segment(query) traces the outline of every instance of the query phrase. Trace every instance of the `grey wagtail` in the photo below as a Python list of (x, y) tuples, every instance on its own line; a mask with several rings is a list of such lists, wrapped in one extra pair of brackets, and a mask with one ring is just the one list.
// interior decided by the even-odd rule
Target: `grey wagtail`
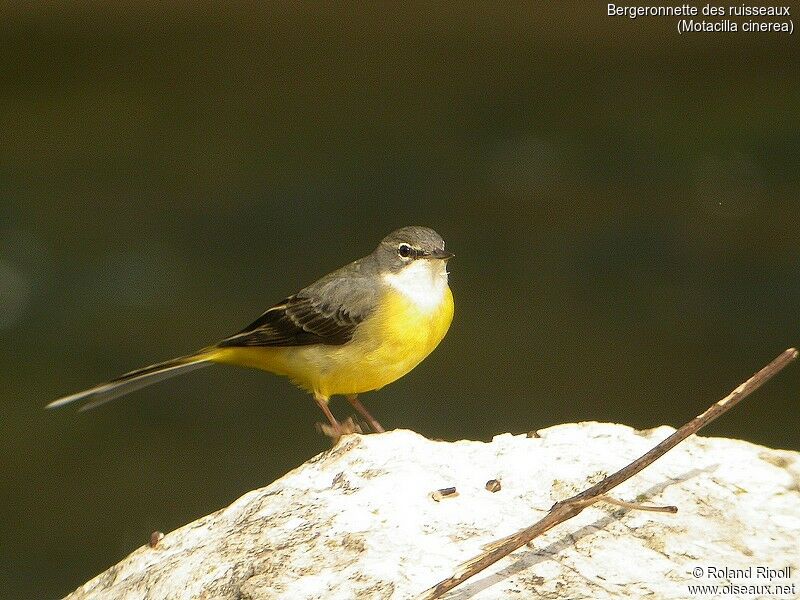
[(379, 389), (408, 373), (436, 348), (446, 334), (453, 318), (454, 302), (448, 283), (446, 264), (453, 254), (445, 250), (443, 239), (433, 229), (409, 225), (387, 235), (372, 253), (329, 274), (270, 308), (243, 330), (195, 353), (132, 371), (108, 382), (52, 402), (46, 407), (55, 408), (78, 400), (89, 400), (79, 410), (86, 410), (153, 383), (215, 363), (231, 364), (259, 369), (288, 377), (295, 384), (311, 393), (330, 423), (322, 431), (335, 438), (352, 430), (339, 423), (328, 407), (330, 396), (343, 394), (374, 431), (383, 432), (383, 428), (358, 400), (358, 394)]

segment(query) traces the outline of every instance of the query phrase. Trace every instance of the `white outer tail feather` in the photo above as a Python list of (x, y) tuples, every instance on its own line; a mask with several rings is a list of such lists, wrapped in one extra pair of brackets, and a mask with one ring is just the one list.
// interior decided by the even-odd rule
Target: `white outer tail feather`
[(46, 408), (51, 409), (60, 407), (70, 403), (82, 400), (91, 400), (79, 409), (79, 411), (89, 410), (126, 394), (158, 382), (212, 364), (207, 359), (200, 356), (194, 357), (185, 357), (156, 364), (131, 372), (111, 381), (71, 395), (61, 398), (49, 403)]

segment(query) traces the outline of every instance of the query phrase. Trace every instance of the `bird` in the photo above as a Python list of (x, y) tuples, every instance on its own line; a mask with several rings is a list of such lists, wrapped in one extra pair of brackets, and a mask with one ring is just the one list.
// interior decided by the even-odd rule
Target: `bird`
[(431, 228), (420, 226), (406, 226), (392, 232), (382, 239), (373, 252), (330, 273), (271, 307), (244, 329), (196, 352), (129, 372), (109, 381), (50, 402), (46, 408), (55, 408), (76, 402), (84, 402), (80, 410), (87, 410), (154, 383), (217, 363), (254, 368), (286, 377), (298, 387), (310, 393), (329, 423), (318, 425), (321, 431), (335, 440), (344, 434), (362, 430), (350, 419), (340, 424), (328, 407), (331, 396), (344, 396), (374, 432), (386, 431), (358, 399), (359, 394), (380, 389), (409, 373), (437, 347), (447, 333), (454, 315), (454, 299), (448, 283), (447, 263), (454, 255), (445, 248), (444, 239)]

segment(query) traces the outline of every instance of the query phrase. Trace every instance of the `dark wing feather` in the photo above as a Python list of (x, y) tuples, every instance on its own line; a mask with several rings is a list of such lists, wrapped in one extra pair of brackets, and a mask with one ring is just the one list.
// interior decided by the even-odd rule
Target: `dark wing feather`
[(256, 320), (243, 330), (219, 343), (219, 347), (250, 346), (301, 346), (317, 344), (340, 345), (350, 340), (357, 325), (364, 319), (357, 318), (340, 308), (335, 309), (309, 298), (294, 296), (269, 309)]
[(270, 308), (246, 328), (219, 343), (218, 347), (253, 346), (304, 346), (317, 344), (340, 345), (347, 343), (352, 337), (357, 326), (370, 314), (377, 303), (379, 289), (373, 278), (365, 277), (362, 270), (369, 257), (354, 262), (326, 276), (294, 295)]

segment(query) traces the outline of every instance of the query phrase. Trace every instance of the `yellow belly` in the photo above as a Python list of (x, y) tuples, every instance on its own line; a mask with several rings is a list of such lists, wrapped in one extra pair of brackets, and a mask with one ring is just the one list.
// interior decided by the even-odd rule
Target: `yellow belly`
[(454, 308), (452, 292), (446, 287), (441, 304), (430, 311), (421, 310), (400, 293), (393, 290), (386, 291), (378, 309), (359, 325), (352, 340), (341, 346), (321, 345), (289, 347), (233, 347), (214, 349), (208, 358), (216, 362), (251, 367), (287, 376), (298, 386), (325, 396), (355, 394), (378, 389), (396, 380), (409, 372), (435, 349), (445, 335), (452, 321)]

